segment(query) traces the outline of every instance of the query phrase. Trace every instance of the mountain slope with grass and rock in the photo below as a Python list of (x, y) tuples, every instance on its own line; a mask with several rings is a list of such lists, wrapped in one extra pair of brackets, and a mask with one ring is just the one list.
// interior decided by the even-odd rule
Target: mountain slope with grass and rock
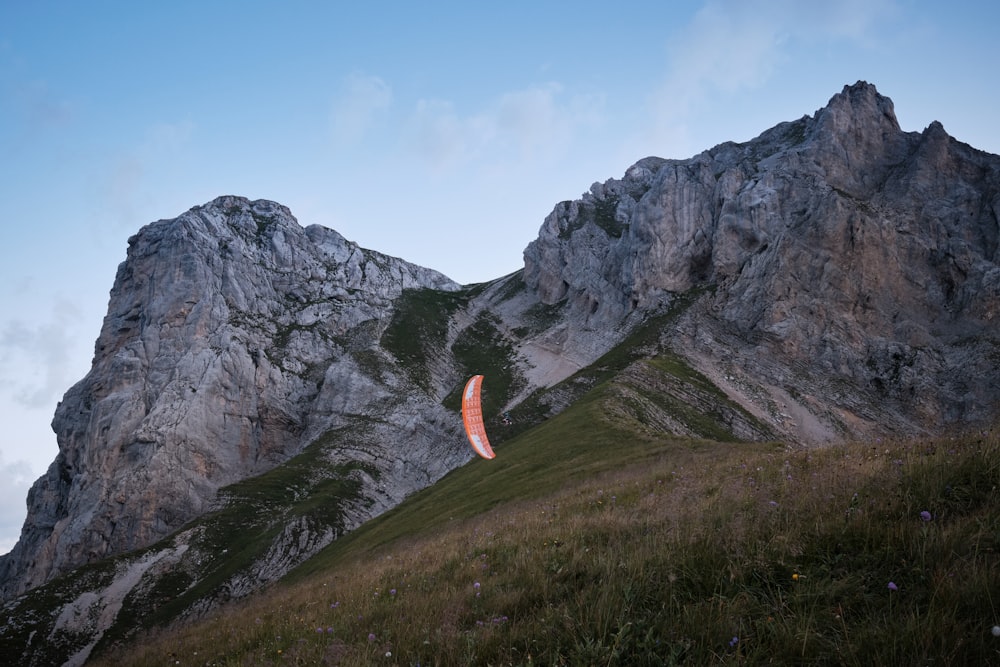
[(198, 616), (280, 579), (340, 538), (471, 460), (458, 412), (461, 387), (469, 374), (485, 374), (484, 414), (499, 459), (505, 447), (601, 389), (615, 398), (603, 405), (632, 434), (809, 447), (859, 438), (933, 436), (993, 424), (1000, 394), (1000, 339), (994, 319), (1000, 309), (1000, 158), (952, 139), (938, 122), (919, 132), (901, 130), (891, 100), (863, 81), (846, 87), (812, 115), (780, 124), (745, 144), (725, 143), (685, 160), (642, 158), (617, 179), (594, 184), (579, 200), (558, 203), (524, 252), (524, 269), (482, 284), (460, 286), (437, 272), (361, 247), (318, 225), (303, 227), (280, 203), (227, 196), (140, 229), (118, 271), (90, 373), (66, 393), (53, 418), (60, 454), (29, 492), (27, 519), (15, 550), (0, 558), (0, 591), (7, 606), (0, 630), (5, 655), (31, 656), (44, 636), (52, 655), (73, 665), (145, 625)]

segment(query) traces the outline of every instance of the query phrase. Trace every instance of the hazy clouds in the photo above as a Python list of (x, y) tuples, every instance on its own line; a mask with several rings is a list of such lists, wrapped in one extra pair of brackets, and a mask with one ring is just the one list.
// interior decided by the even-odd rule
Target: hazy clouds
[(0, 389), (17, 403), (28, 409), (53, 409), (61, 396), (77, 378), (71, 376), (77, 368), (69, 362), (78, 354), (80, 313), (75, 305), (61, 299), (54, 303), (50, 317), (46, 320), (8, 320), (0, 331)]
[(392, 91), (389, 85), (379, 77), (352, 72), (344, 81), (340, 92), (334, 101), (331, 116), (331, 129), (334, 142), (339, 145), (352, 145), (360, 142), (365, 136), (380, 120), (384, 119), (393, 99)]
[(27, 491), (37, 476), (32, 471), (28, 463), (21, 461), (6, 462), (0, 452), (0, 554), (8, 552), (15, 544), (25, 517)]
[(419, 158), (440, 169), (468, 165), (471, 161), (481, 160), (487, 163), (509, 160), (516, 161), (523, 170), (524, 161), (545, 162), (561, 158), (578, 144), (586, 131), (600, 125), (604, 119), (604, 99), (601, 95), (569, 93), (561, 83), (549, 82), (502, 93), (473, 109), (460, 109), (454, 101), (439, 99), (420, 99), (406, 122), (406, 144)]
[[(690, 23), (675, 31), (667, 44), (663, 79), (652, 94), (648, 141), (652, 144), (677, 147), (677, 153), (670, 157), (683, 157), (711, 146), (692, 143), (690, 129), (704, 109), (717, 101), (773, 83), (773, 78), (802, 57), (803, 51), (812, 51), (811, 57), (822, 60), (826, 51), (839, 49), (838, 42), (849, 42), (852, 52), (873, 42), (874, 29), (885, 19), (897, 14), (896, 3), (889, 0), (848, 0), (836, 3), (804, 3), (793, 0), (708, 0), (694, 15)], [(865, 71), (857, 71), (839, 84), (844, 85), (866, 76)], [(796, 86), (795, 80), (785, 80), (785, 88)], [(731, 106), (732, 116), (738, 116), (742, 110)]]

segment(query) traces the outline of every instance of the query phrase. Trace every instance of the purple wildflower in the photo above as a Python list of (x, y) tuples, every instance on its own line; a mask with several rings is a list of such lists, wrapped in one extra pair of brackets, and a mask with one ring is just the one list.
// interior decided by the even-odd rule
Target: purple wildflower
[(390, 589), (389, 593), (391, 596), (395, 596), (397, 592), (395, 588), (391, 589)]
[(891, 591), (897, 591), (898, 587), (894, 582), (890, 581), (888, 584), (888, 589)]
[(373, 633), (369, 633), (368, 636), (368, 641), (370, 642), (374, 642), (376, 639), (376, 635)]
[(732, 647), (736, 646), (738, 644), (739, 640), (738, 636), (733, 636), (731, 640), (729, 642), (729, 646)]
[(316, 630), (317, 633), (323, 633), (324, 631), (325, 630), (321, 627), (317, 627)]
[(932, 516), (930, 512), (926, 510), (920, 512), (920, 517), (923, 521), (928, 522), (932, 520)]

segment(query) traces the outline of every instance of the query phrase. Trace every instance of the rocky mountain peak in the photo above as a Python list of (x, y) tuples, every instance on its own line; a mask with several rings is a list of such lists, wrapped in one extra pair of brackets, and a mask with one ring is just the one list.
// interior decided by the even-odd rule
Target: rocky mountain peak
[[(992, 414), (999, 378), (988, 358), (997, 341), (989, 319), (999, 312), (997, 250), (1000, 175), (997, 158), (955, 141), (935, 122), (922, 133), (901, 131), (890, 100), (865, 81), (846, 87), (812, 116), (781, 124), (742, 144), (724, 143), (689, 160), (636, 163), (622, 179), (593, 187), (579, 201), (559, 203), (525, 252), (525, 280), (548, 303), (561, 302), (591, 316), (591, 327), (638, 310), (655, 309), (678, 293), (698, 287), (714, 291), (678, 346), (678, 353), (699, 356), (706, 365), (732, 377), (737, 362), (747, 377), (775, 379), (775, 402), (789, 405), (787, 363), (864, 389), (853, 399), (843, 393), (836, 425), (813, 429), (813, 437), (822, 440), (882, 427), (910, 430), (917, 424), (943, 424)], [(987, 379), (973, 386), (948, 370), (958, 366)], [(795, 391), (811, 395), (825, 391), (804, 381)], [(869, 405), (895, 405), (877, 419)]]
[(408, 287), (452, 291), (460, 287), (438, 272), (358, 247), (333, 231), (315, 225), (303, 230), (287, 208), (274, 202), (225, 195), (174, 218), (154, 222), (129, 239), (127, 257), (118, 270), (90, 372), (64, 395), (51, 422), (60, 448), (56, 459), (28, 495), (29, 515), (16, 548), (0, 561), (4, 594), (16, 593), (102, 556), (148, 545), (214, 505), (218, 488), (281, 464), (350, 413), (365, 413), (387, 391), (361, 373), (351, 351), (373, 348), (389, 320), (393, 301)]
[(842, 134), (851, 134), (845, 130), (849, 127), (866, 128), (876, 128), (882, 132), (891, 133), (901, 131), (894, 110), (894, 105), (891, 99), (878, 93), (875, 86), (864, 81), (859, 81), (852, 85), (845, 85), (841, 92), (833, 96), (825, 107), (816, 113), (815, 118), (820, 125), (830, 124), (831, 128), (839, 128)]

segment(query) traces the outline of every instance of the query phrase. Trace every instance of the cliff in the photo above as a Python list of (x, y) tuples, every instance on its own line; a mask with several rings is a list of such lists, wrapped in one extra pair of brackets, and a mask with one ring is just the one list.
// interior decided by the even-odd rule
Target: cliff
[[(1000, 389), (996, 317), (1000, 310), (1000, 159), (950, 138), (938, 122), (917, 133), (900, 129), (890, 100), (863, 81), (845, 88), (813, 115), (780, 124), (745, 144), (724, 143), (685, 161), (646, 157), (619, 178), (595, 184), (577, 201), (558, 203), (525, 251), (523, 271), (481, 285), (459, 286), (436, 272), (356, 246), (329, 229), (300, 226), (287, 209), (272, 202), (225, 197), (145, 227), (129, 241), (128, 257), (118, 271), (90, 373), (67, 392), (53, 419), (60, 454), (29, 494), (29, 514), (16, 549), (0, 559), (0, 590), (7, 600), (87, 563), (155, 544), (194, 519), (244, 501), (237, 483), (309, 456), (315, 473), (301, 487), (285, 484), (291, 503), (331, 480), (351, 489), (328, 517), (277, 515), (255, 561), (225, 585), (233, 597), (273, 580), (332, 540), (471, 458), (456, 413), (455, 393), (470, 372), (486, 372), (490, 418), (513, 410), (516, 426), (497, 435), (501, 442), (564, 408), (613, 371), (623, 410), (652, 428), (687, 436), (785, 440), (799, 446), (884, 434), (904, 436), (970, 427), (996, 419)], [(635, 359), (666, 354), (683, 374), (652, 373)], [(162, 558), (181, 559), (192, 538), (177, 539)]]
[[(373, 377), (363, 369), (385, 355), (375, 343), (395, 300), (407, 288), (454, 290), (459, 286), (438, 273), (355, 246), (335, 232), (318, 226), (301, 227), (286, 208), (272, 202), (222, 197), (177, 217), (148, 225), (129, 240), (128, 258), (119, 268), (89, 374), (64, 395), (52, 423), (59, 445), (59, 455), (28, 496), (29, 515), (17, 547), (0, 562), (4, 594), (21, 592), (82, 564), (151, 544), (212, 507), (219, 488), (270, 469), (301, 451), (305, 444), (361, 415), (375, 414), (397, 425), (422, 424), (420, 431), (409, 430), (405, 449), (367, 452), (367, 458), (391, 457), (394, 471), (419, 458), (420, 476), (391, 475), (370, 501), (385, 508), (465, 460), (457, 431), (436, 399), (409, 391), (405, 381), (390, 375)], [(439, 439), (451, 445), (429, 451)]]
[(671, 345), (746, 405), (768, 405), (789, 437), (825, 441), (887, 431), (910, 434), (993, 419), (996, 414), (1000, 375), (995, 361), (999, 342), (995, 317), (1000, 316), (1000, 277), (998, 248), (1000, 208), (1000, 159), (949, 137), (937, 121), (920, 133), (901, 131), (891, 101), (864, 81), (844, 88), (812, 116), (781, 124), (744, 144), (725, 143), (685, 161), (648, 158), (631, 167), (622, 179), (594, 185), (580, 201), (559, 204), (525, 252), (525, 280), (547, 304), (566, 298), (594, 318), (613, 320), (635, 309), (647, 309), (677, 293), (705, 285), (713, 289), (670, 333)]

